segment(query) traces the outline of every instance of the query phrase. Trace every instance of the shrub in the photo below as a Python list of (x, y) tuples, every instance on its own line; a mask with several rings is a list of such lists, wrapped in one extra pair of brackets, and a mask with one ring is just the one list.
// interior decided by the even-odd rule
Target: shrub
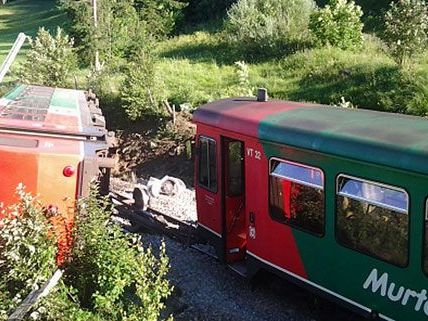
[[(75, 244), (73, 251), (73, 260), (66, 271), (65, 285), (76, 289), (76, 296), (81, 308), (89, 308), (93, 316), (97, 316), (101, 320), (141, 320), (154, 321), (158, 320), (161, 310), (164, 306), (163, 300), (170, 294), (171, 288), (166, 276), (170, 264), (165, 253), (165, 245), (161, 246), (159, 259), (155, 257), (150, 248), (143, 249), (139, 238), (125, 233), (116, 225), (110, 221), (111, 209), (108, 199), (99, 197), (98, 193), (93, 190), (88, 198), (81, 204), (78, 217), (76, 221)], [(72, 306), (67, 313), (74, 313)], [(64, 318), (65, 321), (73, 318)], [(55, 315), (50, 319), (55, 320)]]
[(237, 80), (237, 85), (236, 94), (239, 96), (252, 96), (253, 92), (253, 91), (250, 86), (249, 77), (249, 68), (247, 64), (243, 61), (238, 61), (236, 62), (235, 63), (235, 72)]
[(428, 41), (428, 12), (427, 5), (424, 0), (400, 0), (396, 2), (391, 2), (390, 8), (385, 16), (385, 31), (383, 37), (390, 49), (390, 51), (395, 60), (400, 64), (404, 64), (407, 59), (422, 51), (426, 48)]
[(150, 50), (143, 49), (136, 56), (133, 62), (131, 62), (127, 68), (122, 90), (122, 96), (123, 106), (127, 114), (131, 120), (135, 120), (139, 118), (144, 114), (151, 115), (161, 115), (164, 113), (163, 104), (166, 98), (163, 89), (163, 84), (157, 76), (156, 71), (154, 57)]
[[(90, 196), (81, 202), (75, 224), (74, 243), (72, 258), (64, 268), (63, 278), (47, 297), (43, 298), (30, 312), (31, 318), (49, 321), (61, 321), (72, 320), (81, 321), (122, 320), (135, 321), (140, 320), (157, 321), (164, 306), (163, 300), (171, 293), (171, 287), (166, 277), (169, 267), (169, 262), (162, 243), (158, 257), (154, 255), (151, 248), (142, 248), (139, 238), (123, 232), (120, 227), (110, 222), (111, 210), (108, 199), (99, 197), (97, 190), (92, 190)], [(30, 292), (40, 287), (56, 271), (56, 247), (52, 235), (52, 226), (44, 214), (43, 209), (30, 194), (26, 194), (21, 187), (19, 193), (20, 202), (5, 212), (7, 215), (0, 230), (0, 320), (5, 320)]]
[(17, 187), (17, 193), (19, 201), (17, 204), (6, 209), (2, 209), (1, 215), (5, 217), (1, 222), (0, 237), (0, 320), (5, 320), (31, 291), (42, 285), (54, 272), (56, 268), (56, 247), (54, 239), (51, 236), (51, 224), (45, 216), (41, 204), (36, 199), (29, 194), (25, 193), (23, 186)]
[(30, 49), (27, 55), (27, 58), (18, 72), (22, 81), (26, 83), (58, 87), (66, 87), (68, 78), (70, 74), (76, 67), (76, 57), (73, 48), (73, 39), (70, 39), (68, 35), (64, 34), (63, 30), (58, 27), (54, 37), (45, 28), (40, 28), (35, 39), (30, 39)]
[(317, 45), (329, 45), (341, 48), (342, 49), (355, 49), (360, 48), (363, 42), (363, 33), (362, 35), (363, 24), (360, 19), (361, 19), (363, 13), (360, 7), (355, 5), (354, 1), (342, 0), (331, 0), (329, 5), (317, 10), (311, 15), (309, 28)]
[(258, 55), (263, 54), (277, 54), (286, 49), (290, 49), (307, 40), (307, 34), (309, 17), (315, 7), (313, 0), (239, 0), (237, 3), (233, 4), (228, 13), (225, 29), (228, 38), (234, 43), (241, 47), (246, 51), (253, 52)]

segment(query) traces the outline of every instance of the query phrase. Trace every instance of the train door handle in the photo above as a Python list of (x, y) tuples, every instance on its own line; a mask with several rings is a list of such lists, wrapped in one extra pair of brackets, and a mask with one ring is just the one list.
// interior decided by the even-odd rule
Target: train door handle
[(255, 223), (255, 214), (254, 212), (250, 212), (249, 215), (249, 220), (252, 225), (256, 224)]

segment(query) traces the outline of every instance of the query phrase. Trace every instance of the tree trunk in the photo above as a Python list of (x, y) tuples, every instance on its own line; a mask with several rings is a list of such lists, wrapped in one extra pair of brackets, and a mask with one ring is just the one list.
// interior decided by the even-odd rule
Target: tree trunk
[[(93, 9), (93, 13), (94, 25), (96, 35), (98, 34), (98, 30), (97, 32), (98, 27), (97, 8), (97, 0), (92, 0)], [(101, 67), (99, 59), (99, 53), (98, 48), (96, 48), (95, 57), (95, 71), (99, 72), (101, 69)], [(97, 44), (96, 44), (97, 46), (99, 45)]]

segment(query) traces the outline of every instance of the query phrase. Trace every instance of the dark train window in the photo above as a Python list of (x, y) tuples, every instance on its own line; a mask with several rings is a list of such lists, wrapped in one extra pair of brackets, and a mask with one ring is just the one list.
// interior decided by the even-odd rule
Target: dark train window
[(424, 271), (428, 276), (428, 200), (427, 198), (426, 204), (425, 213), (424, 236), (425, 239), (424, 244), (424, 258), (423, 265)]
[(240, 141), (232, 141), (227, 144), (228, 148), (228, 196), (238, 196), (244, 194), (244, 188), (243, 169), (243, 143)]
[(199, 139), (199, 168), (198, 172), (199, 178), (198, 180), (200, 185), (206, 188), (211, 191), (216, 192), (217, 190), (217, 175), (216, 148), (216, 144), (215, 140), (206, 137), (200, 136)]
[(324, 231), (325, 212), (324, 201), (324, 177), (323, 172), (319, 169), (300, 164), (275, 159), (271, 159), (270, 164), (270, 214), (273, 219), (285, 224), (319, 235), (323, 235)]
[(345, 246), (402, 267), (407, 265), (408, 261), (409, 218), (408, 211), (408, 194), (402, 189), (360, 179), (340, 175), (337, 180), (337, 210), (336, 225), (338, 241)]

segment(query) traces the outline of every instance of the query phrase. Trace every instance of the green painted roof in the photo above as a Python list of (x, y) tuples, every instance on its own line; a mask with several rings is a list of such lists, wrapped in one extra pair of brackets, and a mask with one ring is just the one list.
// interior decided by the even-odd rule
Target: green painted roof
[(236, 98), (216, 101), (205, 105), (196, 110), (193, 116), (195, 122), (259, 138), (265, 141), (269, 141), (354, 159), (421, 173), (428, 174), (428, 119), (417, 117), (359, 109), (350, 109), (328, 106), (282, 101), (257, 102), (253, 99)]
[(325, 106), (307, 106), (269, 115), (263, 119), (259, 125), (259, 135), (260, 139), (276, 142), (358, 160), (386, 165), (397, 168), (428, 174), (428, 120), (424, 118), (364, 110), (349, 109)]

